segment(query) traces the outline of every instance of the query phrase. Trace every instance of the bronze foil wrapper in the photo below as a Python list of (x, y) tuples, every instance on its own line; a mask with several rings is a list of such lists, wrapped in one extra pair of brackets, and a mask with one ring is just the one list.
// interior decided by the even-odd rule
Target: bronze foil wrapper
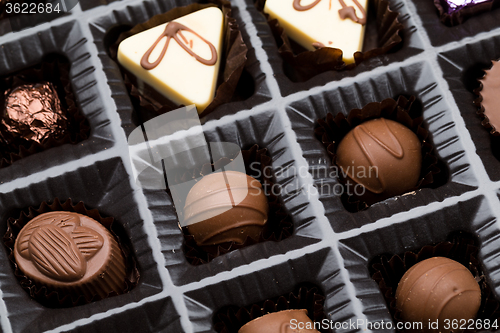
[(457, 261), (469, 269), (476, 280), (479, 284), (481, 291), (481, 305), (476, 318), (483, 320), (487, 319), (494, 320), (500, 318), (500, 305), (493, 292), (488, 285), (480, 263), (478, 259), (479, 252), (479, 248), (475, 239), (472, 235), (464, 232), (454, 232), (448, 238), (448, 240), (434, 245), (427, 245), (417, 251), (410, 251), (406, 252), (402, 255), (394, 255), (388, 259), (386, 255), (379, 256), (372, 260), (370, 270), (372, 277), (377, 283), (387, 303), (390, 312), (395, 322), (402, 322), (400, 312), (396, 307), (395, 293), (399, 282), (407, 270), (420, 261), (434, 257), (445, 257)]
[[(480, 84), (478, 88), (473, 91), (478, 97), (474, 101), (475, 106), (478, 108), (477, 114), (482, 118), (481, 124), (488, 130), (489, 130), (492, 135), (496, 136), (500, 136), (500, 129), (495, 128), (490, 122), (485, 112), (485, 108), (482, 104), (483, 98), (481, 94), (483, 89), (483, 83), (480, 79), (483, 79), (487, 75), (485, 71), (484, 75), (478, 80)], [(500, 69), (500, 59), (498, 59), (496, 64), (492, 64), (488, 70), (492, 70), (493, 66), (498, 66)]]
[(214, 329), (219, 333), (237, 333), (242, 326), (251, 321), (266, 314), (285, 310), (298, 309), (307, 309), (309, 318), (314, 322), (319, 322), (327, 318), (324, 309), (324, 304), (325, 298), (321, 290), (317, 286), (310, 284), (299, 285), (293, 292), (283, 295), (244, 307), (230, 306), (221, 309), (214, 315), (213, 324)]
[[(271, 168), (271, 157), (267, 156), (267, 149), (260, 149), (258, 145), (254, 145), (248, 150), (242, 150), (242, 154), (246, 170), (248, 175), (253, 177), (260, 181), (267, 198), (269, 207), (268, 219), (258, 240), (255, 240), (249, 237), (241, 244), (233, 242), (227, 242), (219, 245), (199, 247), (193, 236), (189, 234), (186, 228), (182, 228), (185, 241), (183, 246), (186, 257), (189, 263), (193, 265), (198, 265), (207, 263), (219, 256), (235, 250), (265, 241), (280, 241), (293, 235), (293, 223), (290, 217), (285, 211), (278, 197), (274, 195), (272, 189), (274, 185), (272, 177), (267, 170)], [(182, 183), (199, 177), (219, 169), (230, 162), (233, 156), (228, 156), (220, 159), (212, 164), (205, 164), (201, 168), (194, 170), (180, 170), (176, 177), (176, 183)], [(183, 203), (175, 203), (175, 207), (183, 207)], [(253, 171), (259, 169), (261, 177)], [(184, 214), (181, 210), (177, 214)]]
[(7, 230), (3, 238), (3, 242), (6, 249), (16, 277), (21, 285), (29, 294), (35, 300), (46, 307), (57, 308), (70, 307), (87, 304), (104, 298), (119, 295), (114, 292), (108, 293), (107, 296), (102, 296), (106, 293), (93, 294), (88, 293), (76, 294), (71, 290), (63, 291), (53, 291), (44, 286), (39, 285), (21, 272), (15, 261), (13, 250), (15, 241), (21, 230), (30, 220), (39, 215), (47, 212), (56, 211), (66, 211), (73, 212), (90, 217), (103, 225), (112, 235), (118, 243), (119, 249), (112, 249), (120, 252), (125, 259), (127, 272), (124, 289), (121, 294), (128, 292), (136, 286), (140, 277), (134, 257), (132, 247), (124, 240), (125, 235), (118, 236), (113, 230), (114, 217), (102, 217), (96, 209), (88, 210), (82, 201), (74, 205), (70, 198), (62, 203), (57, 197), (51, 204), (44, 202), (37, 208), (29, 207), (28, 213), (23, 211), (18, 219), (10, 218), (7, 221)]
[[(353, 69), (363, 61), (386, 53), (402, 42), (402, 38), (400, 34), (404, 27), (398, 20), (399, 13), (391, 10), (387, 0), (370, 0), (369, 2), (367, 30), (371, 27), (374, 20), (377, 31), (377, 47), (359, 52), (354, 53), (355, 62), (351, 64), (346, 64), (342, 59), (343, 52), (339, 49), (330, 47), (325, 47), (312, 51), (306, 50), (288, 38), (286, 33), (279, 23), (278, 19), (270, 19), (268, 15), (263, 12), (265, 0), (257, 0), (254, 5), (266, 16), (269, 25), (279, 47), (278, 51), (284, 60), (294, 69), (297, 81), (306, 81), (319, 74), (328, 71), (336, 71)], [(368, 38), (368, 30), (364, 35)]]
[(500, 0), (494, 0), (477, 4), (469, 5), (465, 6), (461, 9), (450, 12), (448, 4), (446, 0), (434, 0), (434, 4), (437, 9), (439, 13), (439, 18), (441, 22), (448, 26), (455, 26), (461, 24), (471, 17), (485, 12), (491, 11), (492, 9), (500, 7)]
[(115, 43), (110, 46), (109, 51), (110, 56), (119, 66), (122, 72), (125, 84), (134, 103), (140, 106), (141, 115), (144, 121), (154, 117), (156, 115), (162, 114), (176, 109), (182, 106), (174, 103), (160, 94), (152, 87), (146, 84), (140, 84), (145, 87), (139, 92), (137, 80), (135, 76), (120, 66), (117, 60), (117, 52), (120, 42), (133, 35), (178, 18), (208, 7), (217, 7), (221, 9), (223, 13), (225, 26), (223, 39), (224, 43), (222, 54), (222, 60), (219, 72), (218, 81), (214, 99), (207, 107), (199, 117), (203, 117), (215, 110), (217, 107), (225, 103), (230, 102), (244, 68), (247, 58), (248, 48), (243, 39), (236, 20), (232, 16), (232, 11), (230, 2), (226, 0), (213, 0), (206, 4), (193, 4), (183, 7), (178, 7), (171, 10), (166, 13), (154, 16), (149, 20), (141, 24), (137, 25), (130, 30), (121, 34)]
[[(34, 85), (44, 83), (50, 83), (57, 94), (60, 104), (61, 112), (67, 120), (64, 131), (58, 131), (58, 135), (52, 135), (44, 136), (43, 131), (39, 132), (41, 136), (39, 140), (27, 140), (21, 136), (11, 132), (8, 127), (11, 124), (0, 121), (0, 168), (9, 166), (17, 160), (42, 151), (68, 143), (75, 144), (88, 138), (90, 132), (90, 128), (88, 122), (78, 109), (76, 105), (75, 98), (71, 85), (69, 74), (70, 64), (65, 58), (55, 55), (50, 55), (43, 59), (41, 64), (5, 77), (0, 77), (0, 89), (6, 92), (13, 91), (17, 88), (26, 85)], [(0, 94), (0, 104), (2, 108), (1, 116), (5, 112), (4, 107), (7, 103), (6, 99), (8, 95)], [(56, 123), (63, 127), (61, 119), (56, 119)], [(27, 132), (29, 136), (36, 132), (38, 137), (38, 130), (31, 133)]]
[[(407, 192), (415, 191), (423, 187), (430, 187), (435, 181), (438, 174), (442, 171), (438, 165), (438, 160), (434, 153), (434, 149), (430, 141), (430, 135), (428, 130), (424, 128), (423, 116), (413, 119), (409, 114), (411, 106), (415, 100), (413, 96), (408, 99), (404, 96), (400, 96), (397, 101), (390, 98), (378, 103), (376, 102), (370, 103), (361, 109), (352, 109), (346, 117), (342, 112), (335, 115), (328, 113), (326, 118), (317, 120), (318, 125), (315, 129), (315, 136), (321, 141), (332, 161), (332, 165), (336, 165), (336, 152), (337, 146), (348, 132), (359, 124), (372, 119), (380, 118), (384, 118), (396, 121), (404, 125), (414, 132), (421, 141), (422, 157), (422, 165), (420, 179), (416, 187)], [(372, 202), (368, 203), (364, 202), (359, 198), (354, 195), (348, 197), (346, 193), (342, 197), (343, 204), (350, 212), (356, 212), (367, 208)], [(345, 184), (346, 179), (339, 179), (341, 183)]]
[(15, 137), (19, 137), (27, 141), (33, 141), (39, 143), (51, 137), (57, 138), (63, 136), (67, 126), (67, 119), (61, 107), (60, 101), (54, 86), (49, 82), (40, 82), (42, 83), (28, 84), (18, 86), (10, 90), (4, 91), (5, 103), (3, 111), (3, 117), (1, 121), (5, 130)]

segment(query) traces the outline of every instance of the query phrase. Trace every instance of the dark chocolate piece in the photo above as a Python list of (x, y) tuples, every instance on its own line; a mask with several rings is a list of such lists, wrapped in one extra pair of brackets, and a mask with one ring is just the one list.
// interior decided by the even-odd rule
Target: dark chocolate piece
[(314, 333), (320, 333), (314, 328), (314, 324), (307, 315), (307, 310), (303, 309), (298, 310), (286, 310), (267, 314), (261, 317), (259, 317), (249, 322), (239, 329), (238, 333)]
[(89, 217), (75, 213), (61, 211), (41, 214), (33, 219), (24, 226), (15, 241), (14, 252), (15, 260), (20, 270), (37, 285), (44, 286), (50, 291), (56, 291), (63, 294), (82, 295), (87, 299), (91, 299), (97, 295), (103, 299), (111, 293), (121, 294), (126, 288), (126, 266), (120, 247), (114, 238), (106, 228), (96, 221)]
[(63, 136), (67, 129), (68, 121), (61, 107), (61, 105), (57, 92), (52, 84), (47, 82), (21, 85), (5, 92), (5, 103), (1, 122), (6, 132), (15, 138), (20, 138), (29, 141), (40, 143), (50, 137), (57, 139)]
[(258, 241), (264, 226), (268, 218), (268, 204), (261, 183), (257, 180), (241, 172), (225, 171), (210, 174), (204, 177), (190, 190), (186, 199), (184, 211), (184, 223), (189, 233), (194, 236), (196, 243), (200, 246), (210, 246), (232, 242), (239, 244), (244, 243), (248, 237)]
[(484, 115), (493, 129), (494, 132), (500, 132), (500, 65), (498, 61), (493, 61), (493, 65), (491, 69), (486, 71), (485, 76), (480, 80), (482, 84), (482, 89), (480, 90), (480, 94), (482, 98), (481, 105), (484, 109)]
[(343, 175), (349, 186), (362, 185), (366, 190), (364, 194), (360, 194), (361, 190), (357, 189), (355, 193), (368, 203), (403, 194), (416, 186), (420, 177), (422, 160), (421, 149), (421, 142), (413, 132), (405, 126), (397, 122), (381, 118), (368, 121), (357, 126), (344, 137), (337, 148), (336, 164), (341, 168), (339, 172)]
[[(469, 320), (475, 318), (481, 304), (481, 291), (479, 285), (466, 267), (456, 261), (443, 257), (434, 257), (415, 264), (403, 276), (396, 290), (396, 304), (403, 320), (410, 322), (423, 322), (423, 332), (444, 332), (446, 318), (452, 321)], [(460, 330), (446, 330), (446, 332), (460, 332)], [(438, 326), (434, 328), (431, 323), (436, 323), (437, 320)]]

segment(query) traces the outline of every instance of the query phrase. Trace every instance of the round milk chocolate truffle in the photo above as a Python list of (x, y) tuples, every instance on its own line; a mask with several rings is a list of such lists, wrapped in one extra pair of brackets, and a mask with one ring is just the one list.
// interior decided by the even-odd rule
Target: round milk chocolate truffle
[(3, 129), (13, 137), (40, 143), (50, 137), (55, 139), (59, 139), (66, 133), (68, 125), (68, 120), (63, 110), (55, 87), (50, 82), (41, 82), (43, 83), (29, 84), (22, 85), (10, 90), (5, 91), (5, 103), (1, 122)]
[(230, 242), (241, 244), (249, 237), (257, 241), (268, 218), (268, 204), (261, 183), (257, 180), (243, 173), (234, 171), (224, 171), (210, 174), (204, 177), (192, 187), (187, 196), (184, 211), (184, 224), (199, 246), (210, 246)]
[(241, 327), (238, 333), (306, 333), (320, 333), (314, 328), (314, 324), (307, 315), (307, 310), (303, 309), (298, 310), (286, 310), (278, 312), (266, 314), (251, 321)]
[[(394, 196), (400, 195), (415, 187), (419, 181), (422, 161), (421, 150), (421, 142), (415, 134), (405, 126), (395, 121), (379, 118), (362, 123), (350, 131), (342, 140), (338, 146), (336, 154), (336, 163), (341, 169), (341, 173), (346, 176), (347, 183), (361, 184), (365, 189), (365, 195), (366, 201), (379, 201)], [(363, 191), (355, 190), (356, 195)]]
[[(445, 332), (444, 328), (445, 320), (465, 320), (474, 319), (479, 309), (481, 302), (481, 289), (469, 270), (461, 264), (453, 260), (442, 257), (434, 257), (415, 264), (403, 276), (396, 290), (396, 308), (401, 311), (401, 316), (404, 321), (413, 322), (422, 322), (424, 327), (423, 332)], [(427, 326), (429, 322), (434, 322), (438, 321), (439, 329)], [(460, 330), (446, 330), (446, 332), (460, 332)]]
[(39, 286), (44, 286), (50, 291), (57, 291), (63, 296), (68, 294), (76, 297), (83, 295), (87, 300), (91, 300), (96, 295), (103, 299), (113, 292), (120, 294), (126, 289), (126, 268), (125, 261), (118, 243), (106, 228), (90, 217), (75, 213), (62, 211), (56, 211), (42, 214), (29, 221), (22, 229), (16, 239), (14, 247), (14, 257), (20, 271)]

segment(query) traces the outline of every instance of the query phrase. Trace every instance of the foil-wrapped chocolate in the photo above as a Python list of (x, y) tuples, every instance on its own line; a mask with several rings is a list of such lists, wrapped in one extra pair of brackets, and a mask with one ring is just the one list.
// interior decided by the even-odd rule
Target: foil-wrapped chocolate
[(1, 121), (3, 129), (13, 137), (35, 142), (40, 143), (50, 137), (57, 139), (61, 137), (67, 130), (68, 122), (63, 110), (55, 88), (50, 82), (43, 82), (34, 84), (25, 84), (6, 91), (5, 94), (5, 103)]
[(492, 1), (493, 0), (446, 0), (446, 2), (448, 6), (448, 12), (451, 13), (455, 11), (459, 10), (466, 6), (472, 6), (480, 3)]

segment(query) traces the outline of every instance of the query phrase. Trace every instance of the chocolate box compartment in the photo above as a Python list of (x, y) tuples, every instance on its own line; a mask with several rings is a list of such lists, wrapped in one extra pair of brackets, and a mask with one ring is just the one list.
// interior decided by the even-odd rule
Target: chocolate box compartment
[(480, 244), (479, 257), (488, 284), (498, 297), (500, 289), (500, 269), (498, 262), (499, 248), (495, 245), (495, 241), (500, 235), (497, 218), (493, 214), (486, 198), (481, 195), (467, 201), (460, 201), (456, 204), (421, 216), (416, 216), (403, 222), (392, 224), (340, 241), (340, 251), (344, 260), (345, 266), (355, 287), (357, 296), (363, 305), (363, 313), (367, 316), (369, 321), (392, 320), (384, 299), (378, 285), (371, 277), (369, 270), (370, 263), (378, 255), (386, 255), (388, 259), (397, 254), (403, 254), (407, 251), (418, 251), (426, 245), (432, 245), (447, 240), (448, 236), (454, 232), (463, 231), (476, 236)]
[(99, 6), (105, 6), (112, 3), (118, 1), (122, 1), (120, 0), (80, 0), (80, 3), (81, 9), (85, 11)]
[(491, 60), (498, 60), (500, 57), (500, 35), (487, 39), (467, 44), (446, 52), (440, 53), (438, 57), (439, 64), (443, 71), (443, 76), (446, 80), (468, 130), (476, 147), (476, 152), (481, 159), (491, 180), (496, 181), (500, 180), (500, 138), (492, 136), (489, 130), (481, 125), (482, 119), (477, 113), (478, 109), (473, 102), (478, 96), (474, 93), (474, 89), (478, 88), (479, 84), (478, 80), (484, 76), (484, 71), (490, 68), (492, 64)]
[[(392, 215), (437, 201), (442, 201), (448, 197), (457, 196), (477, 188), (477, 180), (472, 172), (447, 104), (442, 97), (443, 93), (436, 83), (436, 79), (430, 65), (425, 62), (418, 62), (400, 68), (396, 68), (381, 74), (357, 80), (355, 85), (342, 85), (295, 102), (288, 106), (287, 111), (304, 156), (308, 163), (324, 206), (326, 215), (336, 232), (341, 232), (362, 226)], [(423, 116), (425, 127), (430, 131), (431, 141), (438, 157), (441, 161), (438, 165), (445, 173), (436, 176), (431, 188), (423, 188), (409, 194), (391, 198), (372, 205), (366, 210), (354, 213), (348, 212), (342, 203), (339, 195), (323, 190), (324, 186), (333, 188), (339, 180), (328, 176), (334, 167), (320, 140), (315, 137), (314, 130), (317, 120), (325, 118), (327, 113), (335, 115), (340, 112), (347, 115), (350, 110), (362, 107), (371, 102), (380, 102), (387, 98), (396, 98), (401, 95), (414, 96), (418, 99), (410, 109), (410, 115)]]
[[(165, 260), (166, 266), (175, 285), (185, 285), (250, 263), (262, 259), (285, 253), (320, 241), (322, 237), (321, 231), (305, 193), (301, 189), (297, 175), (293, 170), (295, 163), (283, 131), (281, 118), (275, 110), (269, 110), (241, 120), (220, 125), (214, 128), (204, 129), (206, 142), (233, 142), (243, 149), (250, 149), (254, 144), (258, 144), (260, 148), (267, 148), (272, 161), (273, 168), (276, 176), (276, 169), (282, 167), (286, 170), (291, 170), (289, 176), (285, 171), (276, 177), (275, 183), (288, 187), (287, 191), (280, 196), (284, 208), (293, 221), (293, 235), (280, 241), (267, 241), (242, 248), (217, 257), (208, 263), (194, 266), (189, 263), (183, 250), (184, 237), (180, 229), (177, 215), (171, 199), (165, 190), (155, 190), (147, 189), (143, 190), (157, 230)], [(163, 173), (154, 173), (153, 168), (149, 168), (154, 179), (164, 179)], [(196, 161), (197, 157), (193, 156), (192, 160)]]
[[(126, 31), (138, 24), (146, 21), (155, 15), (164, 13), (176, 7), (185, 6), (197, 2), (190, 0), (161, 0), (157, 1), (145, 1), (129, 5), (122, 9), (113, 11), (90, 22), (90, 26), (102, 65), (122, 122), (122, 126), (127, 136), (142, 123), (138, 115), (141, 110), (135, 110), (123, 81), (123, 77), (117, 63), (111, 59), (107, 52), (110, 45), (114, 43), (121, 32)], [(270, 100), (270, 94), (265, 83), (265, 76), (260, 69), (260, 65), (255, 56), (255, 51), (250, 43), (247, 31), (245, 29), (245, 24), (238, 15), (238, 8), (233, 5), (232, 14), (236, 19), (245, 42), (249, 50), (247, 54), (247, 61), (239, 84), (244, 80), (245, 86), (236, 89), (253, 91), (253, 94), (244, 100), (227, 103), (220, 106), (202, 120), (218, 119), (226, 115), (236, 113), (241, 110), (251, 109), (252, 107)], [(144, 116), (151, 118), (150, 114)]]
[(134, 191), (130, 186), (129, 177), (120, 158), (113, 158), (108, 160), (102, 161), (88, 167), (82, 168), (36, 183), (0, 195), (0, 218), (2, 222), (0, 229), (1, 234), (5, 234), (6, 228), (6, 220), (10, 217), (17, 218), (22, 210), (32, 207), (38, 208), (43, 201), (53, 201), (56, 197), (63, 201), (71, 197), (74, 204), (82, 200), (88, 209), (97, 209), (102, 216), (114, 217), (116, 222), (122, 226), (129, 238), (139, 271), (141, 275), (137, 286), (127, 293), (122, 295), (112, 297), (85, 305), (62, 309), (53, 309), (44, 307), (30, 298), (29, 294), (22, 288), (15, 276), (4, 246), (0, 252), (0, 262), (4, 270), (0, 278), (0, 286), (13, 332), (38, 332), (52, 329), (79, 319), (84, 318), (135, 302), (162, 292), (162, 284), (158, 271), (158, 267), (148, 243), (148, 238), (134, 198)]
[(237, 277), (185, 293), (184, 299), (188, 310), (189, 319), (193, 326), (193, 332), (215, 332), (213, 325), (214, 315), (220, 310), (230, 305), (240, 307), (246, 306), (289, 293), (302, 283), (311, 283), (320, 288), (322, 293), (325, 297), (324, 310), (327, 318), (336, 322), (346, 322), (355, 317), (355, 311), (350, 300), (351, 295), (345, 285), (336, 256), (331, 248), (325, 248), (266, 268), (260, 269), (252, 273)]
[(100, 320), (93, 321), (89, 324), (83, 326), (73, 327), (71, 324), (64, 330), (76, 333), (90, 333), (113, 332), (148, 332), (185, 333), (180, 323), (180, 318), (170, 297), (161, 298), (161, 299), (146, 303), (140, 306), (132, 308), (122, 312), (108, 316)]
[(108, 149), (114, 146), (115, 140), (113, 136), (107, 109), (107, 101), (99, 90), (96, 84), (95, 69), (94, 64), (95, 60), (90, 57), (88, 48), (89, 44), (84, 36), (78, 23), (72, 21), (52, 28), (47, 28), (29, 35), (19, 40), (5, 42), (0, 49), (0, 76), (8, 75), (41, 63), (43, 57), (49, 54), (56, 53), (64, 55), (70, 63), (70, 76), (77, 107), (82, 115), (86, 118), (91, 128), (89, 138), (75, 145), (69, 144), (49, 149), (29, 156), (16, 161), (10, 166), (0, 169), (0, 179), (5, 182), (24, 177), (37, 172)]
[(453, 42), (461, 40), (467, 37), (471, 37), (481, 33), (490, 31), (500, 27), (500, 8), (493, 9), (492, 11), (480, 14), (467, 19), (464, 23), (451, 27), (446, 25), (440, 21), (439, 13), (435, 5), (433, 0), (428, 1), (416, 0), (409, 0), (412, 11), (417, 13), (432, 45), (435, 46), (441, 46)]
[(252, 20), (257, 29), (257, 32), (262, 41), (264, 50), (266, 51), (268, 58), (281, 91), (281, 95), (286, 96), (299, 91), (311, 89), (313, 87), (322, 86), (332, 81), (339, 81), (345, 78), (353, 77), (363, 72), (366, 72), (378, 67), (386, 66), (392, 63), (403, 61), (422, 52), (423, 46), (407, 7), (403, 1), (399, 0), (389, 0), (391, 10), (400, 12), (399, 19), (404, 27), (402, 34), (403, 42), (388, 53), (362, 62), (359, 66), (351, 70), (335, 71), (329, 71), (318, 75), (305, 82), (294, 82), (292, 75), (288, 73), (284, 61), (278, 52), (278, 48), (276, 41), (264, 15), (256, 9), (253, 0), (246, 0), (247, 8), (252, 16)]

